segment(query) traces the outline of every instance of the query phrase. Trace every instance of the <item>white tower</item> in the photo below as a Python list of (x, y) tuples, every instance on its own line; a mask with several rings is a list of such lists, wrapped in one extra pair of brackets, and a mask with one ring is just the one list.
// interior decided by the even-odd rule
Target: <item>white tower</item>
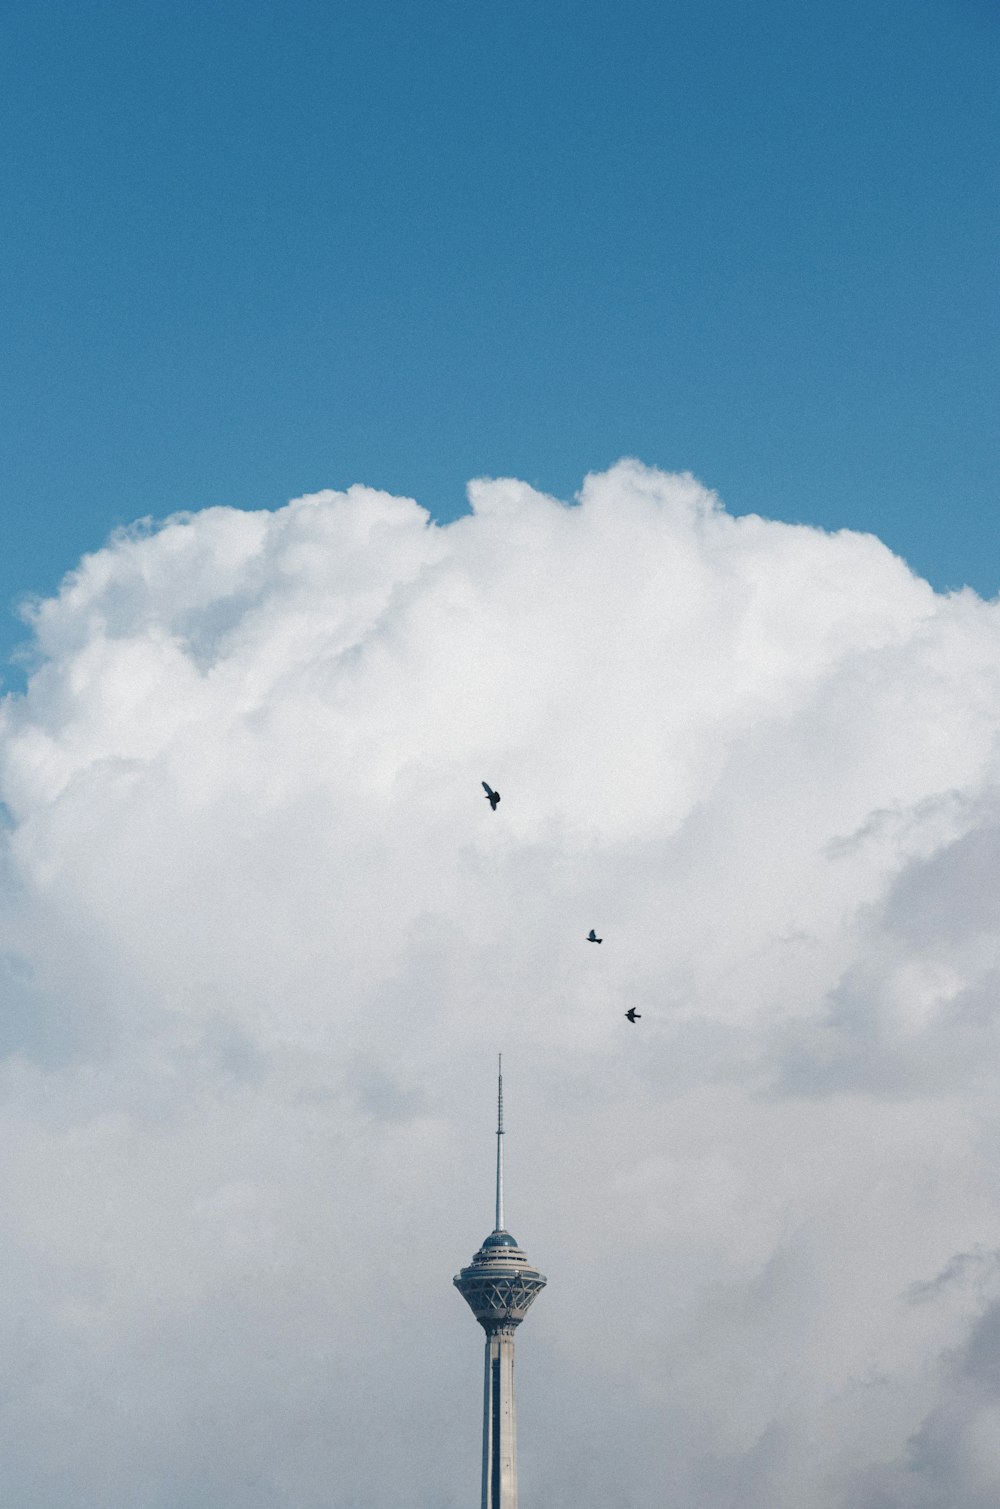
[(501, 1060), (499, 1064), (496, 1195), (496, 1225), (472, 1260), (453, 1280), (486, 1332), (483, 1437), (482, 1509), (518, 1509), (514, 1376), (514, 1332), (547, 1279), (529, 1264), (526, 1255), (504, 1226), (503, 1189), (503, 1101)]

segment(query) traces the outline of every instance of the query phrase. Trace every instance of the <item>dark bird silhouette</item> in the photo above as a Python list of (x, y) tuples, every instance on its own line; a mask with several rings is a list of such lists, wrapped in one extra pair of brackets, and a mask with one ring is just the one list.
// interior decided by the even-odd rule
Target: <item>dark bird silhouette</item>
[(494, 791), (484, 780), (482, 783), (487, 799), (491, 806), (491, 810), (495, 811), (498, 804), (501, 798), (499, 792)]
[(637, 1013), (636, 1008), (630, 1008), (625, 1014), (626, 1018), (633, 1024), (638, 1020), (641, 1020), (641, 1014)]
[(594, 929), (592, 928), (587, 936), (587, 941), (595, 942), (599, 944), (603, 942), (603, 939), (597, 937)]

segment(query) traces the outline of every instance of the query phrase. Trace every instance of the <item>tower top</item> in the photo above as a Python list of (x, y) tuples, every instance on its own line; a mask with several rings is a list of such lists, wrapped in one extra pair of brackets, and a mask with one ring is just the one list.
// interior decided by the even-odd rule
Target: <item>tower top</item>
[(492, 1233), (486, 1237), (471, 1263), (455, 1276), (454, 1282), (489, 1335), (502, 1330), (506, 1333), (518, 1325), (536, 1296), (546, 1284), (546, 1278), (528, 1262), (527, 1256), (504, 1225), (503, 1182), (503, 1104), (502, 1059), (498, 1058), (498, 1108), (496, 1192), (496, 1224)]

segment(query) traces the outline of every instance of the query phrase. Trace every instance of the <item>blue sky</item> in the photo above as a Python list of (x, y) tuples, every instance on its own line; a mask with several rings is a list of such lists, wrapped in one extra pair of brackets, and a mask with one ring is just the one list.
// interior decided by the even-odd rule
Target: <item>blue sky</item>
[(276, 506), (298, 493), (360, 481), (415, 497), (442, 520), (461, 512), (468, 477), (512, 474), (568, 498), (586, 473), (628, 453), (666, 469), (692, 469), (736, 511), (874, 530), (941, 588), (968, 582), (991, 596), (1000, 584), (996, 533), (998, 372), (997, 233), (999, 23), (985, 0), (882, 0), (817, 7), (798, 0), (508, 4), (176, 3), (8, 4), (0, 28), (5, 234), (3, 238), (0, 643), (7, 650), (23, 633), (7, 608), (21, 592), (45, 592), (117, 523), (208, 505)]

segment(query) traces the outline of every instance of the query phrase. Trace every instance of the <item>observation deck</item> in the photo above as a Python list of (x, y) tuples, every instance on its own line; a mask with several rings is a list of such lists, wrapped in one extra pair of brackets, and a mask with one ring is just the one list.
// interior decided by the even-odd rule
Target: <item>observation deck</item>
[(512, 1328), (520, 1324), (532, 1303), (547, 1282), (546, 1277), (533, 1267), (513, 1236), (504, 1229), (496, 1229), (486, 1238), (469, 1266), (464, 1268), (452, 1280), (488, 1334), (500, 1328)]

